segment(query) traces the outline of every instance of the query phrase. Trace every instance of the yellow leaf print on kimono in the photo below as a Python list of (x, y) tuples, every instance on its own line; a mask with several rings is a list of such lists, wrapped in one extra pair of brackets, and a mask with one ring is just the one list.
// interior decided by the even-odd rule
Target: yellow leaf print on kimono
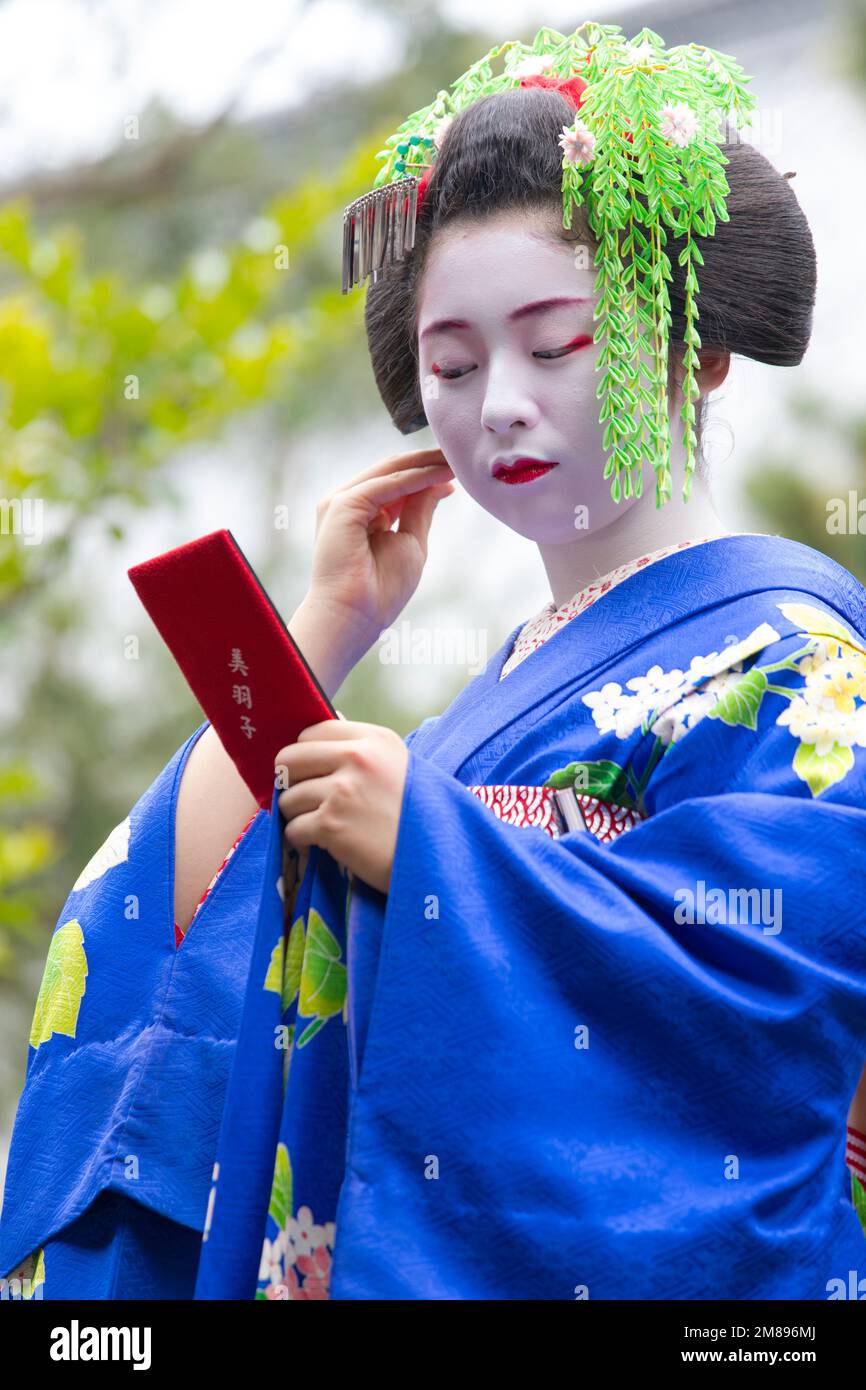
[(130, 837), (130, 817), (126, 816), (110, 833), (103, 844), (94, 854), (81, 871), (74, 883), (72, 891), (78, 891), (88, 886), (104, 875), (111, 869), (127, 862), (129, 857)]
[(0, 1280), (0, 1299), (19, 1300), (26, 1301), (34, 1299), (42, 1300), (45, 1276), (44, 1251), (40, 1248), (30, 1255), (5, 1278)]
[(788, 694), (790, 704), (777, 719), (801, 742), (793, 762), (794, 770), (816, 796), (846, 776), (854, 762), (853, 746), (866, 747), (866, 649), (845, 626), (823, 611), (810, 605), (789, 603), (778, 605), (785, 616), (811, 639), (813, 649), (799, 660), (797, 668), (807, 679), (798, 694)]
[(85, 980), (88, 972), (82, 929), (78, 920), (73, 919), (60, 926), (52, 937), (41, 983), (36, 1002), (29, 1041), (31, 1046), (37, 1049), (56, 1033), (75, 1038), (80, 1003), (86, 988)]

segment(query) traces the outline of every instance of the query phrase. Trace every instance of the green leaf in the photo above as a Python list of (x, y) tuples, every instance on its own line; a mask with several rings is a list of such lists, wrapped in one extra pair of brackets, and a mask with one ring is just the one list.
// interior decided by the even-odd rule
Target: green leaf
[(843, 780), (854, 764), (854, 754), (852, 748), (834, 743), (827, 754), (817, 755), (815, 745), (801, 742), (792, 764), (794, 772), (808, 784), (813, 796), (817, 796), (831, 786)]
[(39, 993), (36, 1002), (30, 1037), (30, 1046), (37, 1049), (55, 1033), (75, 1037), (80, 1003), (86, 988), (85, 981), (88, 971), (86, 956), (83, 944), (83, 931), (77, 919), (72, 919), (56, 930), (51, 941)]
[(311, 907), (308, 917), (308, 928), (300, 987), (299, 1012), (302, 1016), (326, 1019), (342, 1011), (346, 993), (346, 967), (340, 960), (340, 944), (318, 912)]
[(263, 986), (264, 990), (274, 992), (278, 994), (282, 994), (283, 975), (284, 943), (282, 935), (274, 947), (272, 951), (268, 968)]
[(741, 726), (757, 730), (757, 715), (768, 684), (767, 677), (760, 668), (754, 667), (731, 686), (715, 705), (707, 713), (708, 717), (719, 719), (731, 726)]
[(327, 1019), (319, 1017), (309, 1024), (298, 1037), (297, 1042), (298, 1048), (302, 1048), (325, 1026)]
[(269, 1214), (275, 1222), (279, 1230), (285, 1229), (292, 1214), (293, 1186), (292, 1172), (289, 1154), (286, 1145), (280, 1141), (277, 1147), (272, 1188), (269, 1205)]
[(824, 610), (813, 605), (797, 603), (781, 603), (776, 605), (786, 618), (805, 636), (818, 636), (829, 637), (838, 642), (846, 644), (862, 652), (866, 652), (866, 645), (844, 625)]
[(305, 937), (303, 919), (298, 917), (290, 932), (283, 979), (282, 1011), (285, 1012), (294, 1000), (299, 991), (303, 967), (305, 944)]
[(852, 1201), (865, 1235), (866, 1235), (866, 1189), (856, 1174), (852, 1173)]
[(577, 792), (625, 806), (634, 806), (633, 798), (625, 791), (627, 774), (625, 769), (612, 760), (576, 761), (554, 772), (543, 785), (547, 787), (560, 789), (574, 787)]

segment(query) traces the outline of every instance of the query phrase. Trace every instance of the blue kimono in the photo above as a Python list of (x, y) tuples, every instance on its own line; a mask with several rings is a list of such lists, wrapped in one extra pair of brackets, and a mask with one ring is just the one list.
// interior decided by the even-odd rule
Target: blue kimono
[[(186, 1234), (204, 1230), (200, 1261), (171, 1296), (203, 1298), (829, 1299), (866, 1272), (866, 1248), (844, 1159), (846, 1114), (866, 1056), (866, 590), (825, 555), (779, 536), (732, 536), (694, 546), (640, 569), (565, 624), (500, 681), (519, 627), (445, 712), (408, 736), (408, 765), (389, 892), (383, 896), (315, 846), (303, 857), (287, 851), (277, 800), (255, 820), (177, 953), (171, 949), (172, 847), (176, 786), (198, 729), (133, 810), (102, 871), (70, 895), (48, 957), (12, 1148), (0, 1234), (0, 1269), (39, 1263), (46, 1297), (64, 1297), (63, 1230), (108, 1191)], [(581, 817), (555, 827), (525, 812), (538, 789), (572, 795)], [(52, 1292), (52, 1241), (61, 1272)]]

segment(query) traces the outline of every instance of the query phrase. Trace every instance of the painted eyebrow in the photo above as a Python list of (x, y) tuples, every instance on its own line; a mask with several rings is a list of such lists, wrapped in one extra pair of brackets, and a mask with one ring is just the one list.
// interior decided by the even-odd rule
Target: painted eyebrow
[[(585, 304), (593, 302), (586, 297), (564, 296), (555, 296), (529, 303), (518, 308), (507, 316), (507, 321), (512, 322), (563, 304)], [(431, 334), (452, 329), (463, 330), (471, 328), (471, 324), (466, 320), (455, 318), (443, 318), (434, 321), (423, 330), (419, 336), (419, 341)]]

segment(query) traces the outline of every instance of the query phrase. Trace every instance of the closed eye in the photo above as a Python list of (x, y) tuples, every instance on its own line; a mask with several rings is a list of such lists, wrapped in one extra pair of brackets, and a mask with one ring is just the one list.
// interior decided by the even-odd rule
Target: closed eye
[[(532, 355), (542, 360), (553, 360), (564, 356), (593, 342), (593, 338), (588, 335), (579, 335), (579, 337), (560, 348), (534, 351)], [(445, 380), (458, 380), (472, 371), (477, 370), (475, 366), (462, 369), (446, 369), (434, 364), (431, 369), (434, 374)]]
[(466, 368), (461, 370), (459, 369), (449, 369), (441, 368), (434, 364), (431, 369), (432, 373), (445, 380), (456, 380), (475, 369), (475, 367)]
[(545, 359), (557, 358), (565, 355), (579, 348), (592, 343), (593, 339), (587, 335), (580, 335), (562, 348), (547, 350), (540, 350), (533, 353), (533, 356)]

